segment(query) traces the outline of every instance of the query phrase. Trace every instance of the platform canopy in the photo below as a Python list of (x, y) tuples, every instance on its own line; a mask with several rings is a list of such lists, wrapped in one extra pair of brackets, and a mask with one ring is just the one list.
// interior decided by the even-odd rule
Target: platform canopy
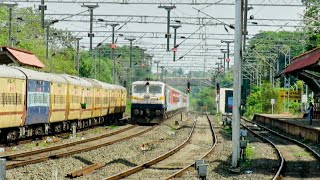
[(320, 47), (304, 53), (292, 59), (290, 64), (279, 74), (281, 75), (291, 75), (305, 82), (312, 91), (318, 96), (320, 96)]
[(29, 66), (38, 68), (42, 68), (45, 67), (43, 63), (32, 53), (27, 51), (15, 48), (9, 47), (0, 47), (0, 64), (9, 64), (14, 63), (25, 66)]

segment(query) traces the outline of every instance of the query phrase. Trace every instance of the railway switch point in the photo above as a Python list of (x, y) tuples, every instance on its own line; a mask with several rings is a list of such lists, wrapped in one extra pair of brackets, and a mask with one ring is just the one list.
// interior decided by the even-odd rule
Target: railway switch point
[(195, 163), (195, 169), (198, 170), (198, 166), (202, 164), (204, 164), (204, 160), (202, 159), (198, 160), (196, 160)]
[(0, 158), (0, 180), (5, 180), (6, 178), (6, 159), (2, 158)]

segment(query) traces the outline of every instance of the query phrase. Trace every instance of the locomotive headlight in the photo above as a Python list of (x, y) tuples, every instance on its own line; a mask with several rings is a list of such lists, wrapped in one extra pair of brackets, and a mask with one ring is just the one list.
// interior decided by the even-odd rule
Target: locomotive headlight
[(160, 110), (156, 110), (155, 113), (156, 115), (160, 115), (161, 113), (161, 111)]
[(135, 115), (139, 115), (139, 110), (137, 109), (135, 109), (134, 112)]

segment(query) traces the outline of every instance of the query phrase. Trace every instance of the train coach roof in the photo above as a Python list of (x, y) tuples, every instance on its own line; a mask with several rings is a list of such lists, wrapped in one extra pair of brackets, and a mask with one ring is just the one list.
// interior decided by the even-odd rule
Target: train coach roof
[(88, 81), (84, 79), (79, 77), (66, 74), (62, 74), (61, 76), (65, 78), (69, 83), (69, 84), (74, 85), (76, 85), (86, 87), (93, 87), (93, 84)]
[(167, 85), (166, 84), (167, 88), (168, 88), (177, 92), (181, 94), (185, 94), (184, 95), (186, 94), (177, 89), (171, 86)]
[(41, 72), (29, 69), (18, 67), (13, 67), (16, 68), (18, 70), (19, 70), (24, 73), (27, 77), (29, 79), (34, 80), (38, 80), (54, 82), (59, 83), (67, 84), (67, 81), (59, 75), (55, 74)]
[(188, 95), (183, 92), (175, 88), (173, 88), (173, 87), (166, 84), (167, 88), (170, 89), (174, 90), (180, 94), (185, 95), (183, 96), (187, 96)]
[(91, 79), (94, 81), (98, 83), (102, 86), (103, 89), (115, 89), (113, 85), (111, 84), (110, 84), (96, 80), (97, 79)]
[(118, 85), (117, 86), (122, 90), (126, 90), (126, 88), (122, 86)]
[(105, 83), (107, 84), (112, 88), (110, 89), (119, 90), (120, 89), (117, 85)]
[(84, 79), (90, 82), (91, 84), (92, 82), (92, 85), (96, 88), (102, 88), (103, 87), (102, 84), (101, 84), (98, 82), (92, 79), (88, 78), (81, 78)]
[(122, 90), (127, 90), (125, 88), (119, 85), (112, 85), (117, 89)]
[(0, 77), (3, 78), (13, 78), (22, 79), (26, 79), (26, 77), (21, 71), (11, 67), (3, 65), (0, 65)]

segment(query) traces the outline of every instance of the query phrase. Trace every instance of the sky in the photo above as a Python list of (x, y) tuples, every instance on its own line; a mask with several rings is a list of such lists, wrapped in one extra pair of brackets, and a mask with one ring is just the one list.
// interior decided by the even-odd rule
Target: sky
[[(153, 61), (160, 61), (159, 65), (163, 65), (168, 69), (183, 67), (190, 70), (203, 70), (203, 65), (207, 71), (217, 66), (218, 58), (224, 55), (219, 51), (226, 48), (226, 44), (221, 42), (222, 39), (234, 39), (234, 30), (227, 27), (228, 33), (222, 23), (234, 24), (235, 5), (219, 5), (219, 3), (235, 3), (231, 0), (217, 0), (218, 5), (183, 5), (175, 4), (176, 8), (170, 12), (172, 23), (176, 20), (183, 22), (182, 27), (177, 29), (178, 36), (190, 37), (190, 39), (184, 39), (178, 38), (176, 43), (181, 44), (178, 48), (177, 53), (177, 59), (182, 56), (186, 57), (173, 63), (172, 52), (166, 52), (166, 39), (163, 37), (167, 30), (166, 20), (167, 14), (166, 10), (158, 7), (160, 3), (177, 2), (196, 2), (200, 3), (213, 2), (213, 0), (177, 0), (173, 1), (153, 0), (124, 0), (132, 3), (139, 2), (153, 2), (157, 4), (115, 4), (99, 3), (99, 7), (93, 10), (94, 17), (93, 30), (95, 36), (93, 39), (93, 47), (102, 42), (108, 44), (111, 42), (111, 28), (110, 23), (117, 23), (121, 24), (115, 28), (123, 27), (116, 32), (117, 46), (129, 45), (129, 41), (124, 38), (133, 36), (139, 40), (133, 41), (133, 45), (148, 49), (146, 53), (154, 55)], [(301, 25), (301, 15), (305, 8), (301, 6), (292, 6), (301, 4), (299, 0), (249, 0), (249, 7), (253, 7), (248, 12), (248, 17), (253, 16), (254, 19), (248, 21), (248, 38), (261, 31), (279, 31), (283, 30), (294, 31), (296, 26)], [(89, 13), (80, 1), (74, 0), (67, 0), (68, 2), (73, 1), (75, 3), (49, 3), (46, 1), (47, 9), (45, 19), (64, 19), (68, 21), (60, 21), (54, 24), (54, 28), (73, 31), (75, 36), (84, 38), (80, 41), (82, 48), (89, 49), (89, 39), (87, 36), (89, 29)], [(22, 2), (22, 0), (17, 2), (20, 7), (33, 7), (38, 8), (40, 1), (35, 2), (31, 0)], [(200, 22), (199, 20), (182, 18), (180, 17), (188, 17), (199, 18), (203, 17), (210, 18), (203, 21), (202, 24), (184, 24), (185, 22), (192, 23)], [(164, 18), (147, 17), (147, 22), (159, 22), (157, 23), (143, 23), (144, 18), (136, 17), (130, 18), (131, 15), (138, 16), (160, 16)], [(290, 6), (269, 6), (271, 4), (287, 4)], [(232, 65), (233, 44), (230, 45), (231, 61)], [(119, 0), (105, 0), (105, 2), (122, 2)], [(96, 4), (91, 1), (82, 1), (86, 4)], [(170, 50), (173, 46), (173, 38), (170, 39)], [(97, 22), (99, 18), (109, 22)], [(125, 17), (116, 17), (116, 15), (129, 15)], [(70, 16), (80, 13), (84, 16)], [(131, 23), (136, 21), (140, 21), (140, 23)], [(174, 30), (170, 28), (172, 35)], [(69, 19), (65, 14), (69, 14)], [(156, 69), (154, 65), (153, 72)], [(103, 0), (96, 0), (100, 2)]]

